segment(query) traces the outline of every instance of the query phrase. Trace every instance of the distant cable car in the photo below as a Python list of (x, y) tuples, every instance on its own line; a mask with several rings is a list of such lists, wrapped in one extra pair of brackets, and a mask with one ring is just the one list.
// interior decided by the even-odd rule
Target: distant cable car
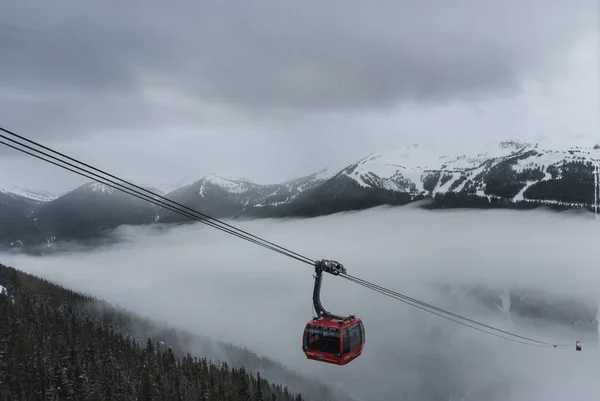
[(576, 351), (581, 351), (582, 349), (581, 344), (580, 346), (580, 341), (576, 341)]
[(326, 260), (320, 260), (315, 263), (315, 281), (313, 295), (313, 303), (317, 316), (307, 323), (303, 332), (302, 347), (307, 359), (339, 365), (347, 364), (361, 355), (365, 341), (365, 330), (361, 319), (351, 315), (344, 317), (331, 314), (324, 309), (320, 301), (320, 291), (322, 280), (322, 273), (326, 272), (335, 275), (346, 272), (345, 268), (338, 262)]

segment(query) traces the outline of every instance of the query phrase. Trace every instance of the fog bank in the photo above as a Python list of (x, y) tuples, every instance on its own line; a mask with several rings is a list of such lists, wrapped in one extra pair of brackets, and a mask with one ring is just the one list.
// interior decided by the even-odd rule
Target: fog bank
[[(304, 325), (312, 316), (312, 267), (201, 224), (161, 232), (146, 228), (121, 228), (129, 242), (106, 249), (40, 257), (4, 255), (0, 262), (96, 296), (157, 319), (162, 319), (180, 327), (251, 348), (307, 375), (329, 381), (366, 400), (409, 399), (430, 400), (437, 394), (468, 400), (575, 399), (596, 401), (599, 388), (600, 359), (596, 344), (584, 342), (584, 352), (575, 352), (574, 347), (560, 349), (531, 347), (502, 340), (441, 319), (337, 277), (325, 275), (321, 298), (326, 309), (338, 314), (355, 314), (365, 321), (367, 340), (364, 354), (345, 368), (307, 361), (301, 350), (301, 336)], [(540, 211), (425, 211), (410, 206), (399, 208), (381, 207), (365, 211), (301, 220), (258, 220), (236, 224), (240, 228), (315, 259), (336, 259), (346, 266), (348, 273), (403, 293), (502, 328), (550, 342), (569, 343), (584, 338), (574, 331), (549, 327), (534, 329), (524, 318), (516, 322), (500, 314), (492, 314), (483, 305), (440, 290), (439, 284), (465, 285), (482, 284), (498, 287), (526, 286), (570, 297), (598, 300), (600, 248), (596, 245), (600, 224), (587, 214), (555, 213)]]

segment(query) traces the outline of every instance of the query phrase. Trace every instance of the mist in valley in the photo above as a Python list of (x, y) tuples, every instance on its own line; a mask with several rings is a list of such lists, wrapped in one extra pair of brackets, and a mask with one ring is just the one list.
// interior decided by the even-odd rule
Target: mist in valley
[[(550, 401), (567, 399), (596, 400), (599, 391), (600, 355), (595, 341), (586, 340), (586, 334), (547, 323), (542, 328), (525, 319), (513, 320), (460, 293), (440, 290), (440, 285), (450, 284), (452, 288), (482, 284), (495, 288), (527, 287), (598, 302), (600, 247), (596, 246), (600, 224), (587, 213), (556, 213), (544, 211), (423, 211), (413, 205), (399, 208), (380, 207), (364, 211), (309, 219), (267, 219), (235, 223), (238, 227), (314, 259), (334, 259), (344, 264), (350, 274), (492, 325), (540, 340), (574, 345), (559, 349), (528, 346), (504, 340), (453, 323), (382, 295), (338, 277), (324, 275), (322, 299), (325, 308), (336, 314), (355, 314), (364, 320), (367, 339), (363, 355), (343, 368), (306, 360), (300, 346), (304, 325), (312, 316), (313, 268), (199, 223), (165, 230), (124, 226), (118, 231), (128, 239), (125, 243), (87, 252), (76, 251), (45, 256), (2, 255), (2, 263), (104, 299), (132, 311), (184, 329), (243, 346), (282, 363), (304, 375), (344, 388), (359, 399), (370, 400), (406, 399), (501, 400), (545, 399)], [(575, 352), (574, 340), (582, 340), (583, 352)]]

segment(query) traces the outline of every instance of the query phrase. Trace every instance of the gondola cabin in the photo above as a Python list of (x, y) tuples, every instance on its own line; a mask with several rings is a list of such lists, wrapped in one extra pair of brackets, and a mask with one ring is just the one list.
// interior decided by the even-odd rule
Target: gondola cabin
[(308, 359), (339, 365), (343, 365), (347, 364), (361, 355), (365, 341), (365, 333), (364, 326), (360, 318), (353, 318), (342, 320), (327, 318), (318, 318), (310, 321), (306, 324), (303, 335), (303, 351)]

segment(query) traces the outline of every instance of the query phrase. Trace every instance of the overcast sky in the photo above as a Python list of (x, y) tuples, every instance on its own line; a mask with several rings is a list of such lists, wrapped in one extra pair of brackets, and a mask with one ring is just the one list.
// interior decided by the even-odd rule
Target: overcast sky
[[(155, 184), (173, 182), (186, 175), (201, 176), (210, 172), (248, 178), (260, 182), (273, 182), (311, 173), (330, 164), (343, 165), (371, 153), (415, 142), (428, 146), (512, 138), (533, 139), (543, 136), (585, 135), (595, 140), (600, 126), (598, 11), (597, 0), (466, 0), (440, 1), (404, 0), (307, 0), (300, 2), (183, 0), (167, 2), (158, 0), (83, 2), (72, 0), (0, 0), (0, 125), (127, 178)], [(59, 191), (71, 189), (83, 179), (5, 148), (0, 150), (0, 184)]]

